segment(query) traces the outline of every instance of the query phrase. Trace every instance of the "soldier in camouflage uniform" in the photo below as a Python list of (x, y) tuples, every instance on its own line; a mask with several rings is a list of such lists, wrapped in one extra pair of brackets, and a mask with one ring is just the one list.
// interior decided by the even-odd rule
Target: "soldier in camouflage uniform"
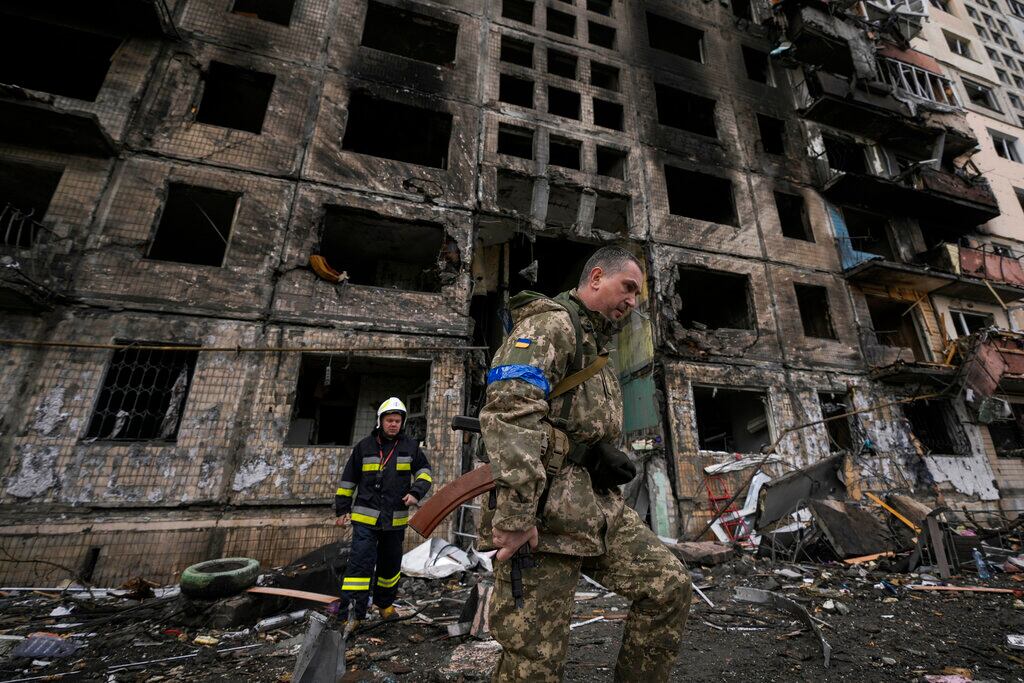
[[(480, 539), (489, 539), (498, 548), (495, 591), (490, 610), (491, 632), (504, 649), (494, 674), (494, 681), (561, 681), (576, 587), (581, 571), (632, 602), (615, 673), (617, 681), (667, 681), (680, 646), (683, 628), (689, 609), (692, 589), (688, 573), (631, 508), (625, 505), (619, 487), (595, 491), (588, 468), (567, 461), (552, 478), (546, 472), (545, 455), (554, 436), (552, 423), (561, 424), (573, 444), (617, 443), (621, 436), (623, 415), (621, 390), (614, 370), (608, 365), (567, 394), (548, 400), (552, 388), (571, 371), (570, 358), (577, 348), (576, 325), (563, 303), (537, 295), (522, 306), (512, 302), (515, 327), (494, 358), (488, 377), (487, 402), (480, 414), (482, 431), (497, 487), (482, 517)], [(644, 277), (636, 259), (623, 249), (608, 247), (598, 250), (586, 264), (579, 288), (558, 298), (577, 309), (585, 359), (572, 367), (589, 366), (631, 313)], [(535, 550), (536, 567), (523, 570), (525, 606), (516, 610), (511, 593), (509, 558), (526, 542)], [(564, 401), (571, 401), (567, 421), (560, 422)], [(550, 486), (543, 511), (537, 510), (545, 488)]]

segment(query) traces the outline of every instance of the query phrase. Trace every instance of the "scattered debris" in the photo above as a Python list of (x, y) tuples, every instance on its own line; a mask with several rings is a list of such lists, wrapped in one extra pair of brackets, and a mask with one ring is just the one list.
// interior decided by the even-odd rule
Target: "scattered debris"
[(809, 630), (813, 632), (819, 640), (825, 667), (829, 668), (832, 649), (805, 608), (794, 601), (772, 592), (746, 587), (736, 587), (735, 600), (769, 605), (789, 613), (801, 620)]

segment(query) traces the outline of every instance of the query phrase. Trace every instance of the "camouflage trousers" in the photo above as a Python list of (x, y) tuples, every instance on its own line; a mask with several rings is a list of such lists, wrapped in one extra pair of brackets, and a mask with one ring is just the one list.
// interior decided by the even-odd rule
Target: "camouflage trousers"
[(562, 680), (575, 592), (581, 570), (609, 589), (632, 601), (615, 670), (615, 681), (667, 681), (681, 644), (683, 627), (690, 607), (692, 587), (688, 572), (630, 507), (622, 513), (616, 526), (606, 534), (606, 554), (596, 557), (581, 557), (549, 553), (534, 554), (538, 566), (523, 571), (524, 606), (517, 611), (511, 593), (509, 562), (501, 562), (495, 567), (496, 583), (490, 610), (491, 633), (504, 649), (492, 678), (496, 682), (519, 681), (557, 682)]

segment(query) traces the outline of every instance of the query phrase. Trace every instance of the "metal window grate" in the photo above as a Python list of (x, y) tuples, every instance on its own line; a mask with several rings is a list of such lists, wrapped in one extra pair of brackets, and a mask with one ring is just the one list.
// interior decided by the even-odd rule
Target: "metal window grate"
[(8, 204), (0, 208), (0, 244), (11, 247), (28, 248), (35, 244), (38, 236), (45, 228), (35, 217), (35, 209), (24, 211)]
[(955, 90), (949, 79), (909, 64), (889, 58), (879, 57), (877, 61), (878, 73), (882, 81), (917, 99), (961, 109), (962, 107)]
[(106, 373), (88, 430), (87, 438), (130, 441), (158, 440), (171, 441), (175, 440), (194, 371), (198, 351), (170, 351), (128, 348), (115, 351)]

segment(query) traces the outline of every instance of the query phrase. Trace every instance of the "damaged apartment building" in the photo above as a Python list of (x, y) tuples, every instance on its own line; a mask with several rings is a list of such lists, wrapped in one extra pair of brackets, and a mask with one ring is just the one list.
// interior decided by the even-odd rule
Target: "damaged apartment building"
[[(433, 459), (435, 487), (450, 482), (474, 462), (451, 418), (480, 409), (489, 357), (504, 338), (508, 297), (525, 288), (553, 294), (573, 286), (586, 257), (598, 244), (624, 244), (646, 264), (647, 287), (613, 354), (625, 397), (625, 444), (643, 466), (629, 498), (661, 536), (693, 537), (746, 474), (708, 475), (705, 467), (771, 451), (772, 475), (848, 452), (846, 479), (870, 490), (898, 490), (970, 509), (1013, 510), (1024, 506), (1024, 345), (1015, 330), (1024, 274), (1012, 254), (989, 246), (979, 227), (1000, 213), (971, 156), (978, 142), (964, 121), (963, 95), (937, 62), (910, 46), (925, 13), (911, 1), (587, 0), (126, 0), (104, 3), (10, 1), (0, 21), (0, 585), (35, 584), (53, 575), (110, 585), (138, 575), (166, 583), (194, 561), (241, 554), (277, 566), (338, 538), (329, 504), (350, 446), (372, 428), (376, 404), (395, 394), (410, 407), (409, 426)], [(472, 510), (468, 507), (438, 533), (472, 535)]]

